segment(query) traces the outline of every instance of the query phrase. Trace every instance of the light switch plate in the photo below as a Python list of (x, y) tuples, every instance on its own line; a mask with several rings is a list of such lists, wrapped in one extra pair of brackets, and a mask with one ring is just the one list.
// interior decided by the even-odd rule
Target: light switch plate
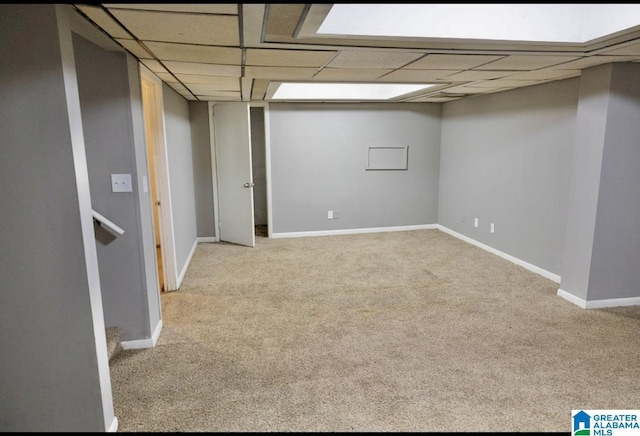
[(112, 192), (132, 192), (131, 174), (111, 174)]

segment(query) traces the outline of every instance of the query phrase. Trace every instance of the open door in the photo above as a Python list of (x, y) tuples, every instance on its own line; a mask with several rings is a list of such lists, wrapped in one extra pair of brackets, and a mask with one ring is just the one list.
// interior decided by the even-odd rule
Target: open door
[(218, 187), (219, 221), (220, 240), (250, 247), (255, 247), (252, 163), (251, 158), (250, 111), (248, 103), (218, 103), (213, 106), (213, 113), (215, 145), (216, 170)]

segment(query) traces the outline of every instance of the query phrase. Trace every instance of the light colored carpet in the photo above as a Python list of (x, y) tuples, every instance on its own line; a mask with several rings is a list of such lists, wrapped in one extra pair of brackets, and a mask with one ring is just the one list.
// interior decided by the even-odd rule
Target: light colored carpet
[(180, 291), (162, 294), (163, 330), (155, 349), (123, 351), (111, 362), (114, 408), (122, 431), (571, 431), (571, 409), (637, 409), (640, 404), (640, 307), (586, 311), (556, 296), (558, 284), (437, 230), (287, 239), (258, 238), (254, 249), (222, 243), (199, 244)]

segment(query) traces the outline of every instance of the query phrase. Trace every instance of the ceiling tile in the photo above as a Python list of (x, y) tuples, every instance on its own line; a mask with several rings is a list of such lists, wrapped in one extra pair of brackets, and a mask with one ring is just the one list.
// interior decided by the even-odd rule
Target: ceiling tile
[(241, 73), (241, 69), (240, 66), (234, 65), (224, 65), (200, 63), (184, 62), (167, 61), (163, 63), (172, 73), (177, 74), (211, 75), (214, 76), (230, 76), (239, 77)]
[[(201, 96), (200, 95), (212, 97), (222, 97), (235, 98), (239, 99), (241, 97), (240, 92), (236, 91), (237, 92), (231, 91), (222, 91), (202, 89), (201, 93), (196, 92), (195, 95)], [(193, 85), (196, 86), (204, 86), (202, 85)]]
[(261, 49), (256, 49), (248, 48), (246, 51), (245, 65), (260, 66), (276, 66), (299, 67), (321, 67), (339, 52), (335, 51), (319, 51), (297, 50)]
[(552, 56), (546, 55), (542, 56), (526, 55), (512, 55), (475, 68), (473, 69), (478, 70), (527, 70), (543, 68), (554, 65), (579, 59), (579, 56)]
[(630, 61), (637, 58), (633, 56), (617, 56), (599, 55), (584, 58), (557, 65), (550, 67), (555, 70), (568, 69), (582, 69), (598, 65), (614, 62), (623, 62)]
[(430, 54), (404, 67), (404, 69), (431, 69), (454, 70), (461, 70), (473, 68), (502, 58), (504, 56), (476, 55), (460, 55), (438, 54)]
[(114, 4), (103, 4), (106, 8), (123, 9), (152, 10), (157, 11), (187, 12), (194, 13), (229, 14), (238, 14), (238, 9), (236, 4), (226, 4), (222, 3), (212, 4), (137, 4), (118, 3)]
[(176, 79), (172, 74), (165, 72), (156, 72), (156, 75), (162, 80), (168, 83), (171, 82), (179, 83), (175, 81), (177, 80)]
[(92, 6), (77, 5), (77, 8), (86, 15), (100, 27), (114, 38), (119, 38), (130, 39), (131, 35), (101, 8)]
[(484, 88), (477, 88), (469, 87), (465, 85), (459, 85), (457, 86), (456, 86), (444, 89), (443, 92), (464, 93), (464, 94), (477, 93), (482, 94), (480, 93), (484, 93), (488, 90)]
[(139, 59), (153, 59), (153, 56), (148, 53), (137, 41), (129, 39), (118, 39), (114, 39), (119, 43), (126, 49)]
[(211, 93), (224, 92), (240, 92), (240, 86), (238, 78), (234, 78), (236, 84), (193, 84), (185, 83), (186, 86), (196, 94), (205, 95), (210, 95)]
[(268, 86), (270, 82), (267, 80), (254, 80), (253, 82), (251, 98), (254, 100), (263, 100)]
[(175, 61), (205, 63), (240, 65), (241, 61), (242, 52), (240, 48), (229, 47), (209, 46), (145, 41), (144, 43), (155, 55), (158, 59)]
[(245, 77), (278, 80), (286, 80), (309, 79), (313, 77), (317, 70), (317, 68), (303, 68), (301, 67), (295, 68), (277, 67), (247, 66), (245, 66)]
[(627, 55), (636, 56), (640, 56), (640, 43), (637, 44), (629, 45), (625, 47), (615, 49), (607, 51), (603, 51), (602, 54), (611, 55), (620, 55), (624, 56)]
[(500, 78), (498, 79), (485, 81), (481, 82), (466, 84), (465, 86), (482, 88), (488, 89), (495, 88), (503, 88), (525, 86), (528, 84), (532, 85), (538, 83), (538, 81), (534, 80), (529, 81), (525, 80), (510, 80), (510, 78)]
[(179, 92), (183, 92), (187, 93), (190, 91), (178, 82), (166, 82), (170, 87)]
[(450, 101), (457, 99), (458, 98), (450, 97), (428, 97), (423, 96), (421, 97), (415, 98), (408, 101), (409, 102), (425, 102), (440, 103)]
[(186, 99), (189, 100), (193, 101), (197, 101), (198, 99), (190, 93), (186, 92), (177, 92), (181, 95)]
[(201, 95), (197, 95), (198, 99), (202, 101), (241, 101), (241, 96), (240, 98), (239, 92), (237, 97), (233, 96), (213, 96)]
[(407, 70), (403, 69), (394, 71), (381, 78), (377, 81), (392, 82), (390, 81), (405, 82), (451, 81), (451, 79), (445, 77), (460, 71), (458, 70)]
[(141, 62), (152, 71), (157, 73), (160, 72), (167, 72), (167, 70), (156, 60), (142, 59)]
[(468, 70), (447, 76), (445, 79), (452, 80), (464, 81), (469, 80), (469, 81), (476, 80), (488, 80), (507, 76), (511, 74), (517, 73), (519, 71), (486, 71), (472, 70)]
[(342, 50), (327, 66), (334, 68), (386, 69), (394, 69), (399, 68), (423, 56), (423, 53), (408, 52), (376, 51), (346, 50)]
[(554, 70), (549, 68), (540, 70), (524, 72), (519, 73), (508, 76), (508, 79), (516, 81), (521, 80), (529, 81), (532, 80), (541, 80), (552, 79), (557, 80), (565, 78), (573, 77), (577, 76), (581, 74), (581, 70)]
[(111, 9), (114, 16), (131, 32), (140, 40), (175, 42), (232, 46), (239, 46), (239, 28), (237, 16), (223, 15), (177, 13), (169, 12), (158, 12), (118, 9)]
[(348, 68), (350, 69), (334, 68), (324, 68), (313, 77), (314, 79), (338, 81), (338, 80), (345, 81), (351, 81), (374, 80), (385, 74), (386, 74), (392, 71), (391, 69), (356, 69)]
[(221, 89), (233, 91), (239, 91), (240, 89), (239, 81), (237, 77), (228, 77), (204, 75), (177, 74), (176, 77), (186, 85), (195, 84), (200, 84), (213, 85), (217, 86)]

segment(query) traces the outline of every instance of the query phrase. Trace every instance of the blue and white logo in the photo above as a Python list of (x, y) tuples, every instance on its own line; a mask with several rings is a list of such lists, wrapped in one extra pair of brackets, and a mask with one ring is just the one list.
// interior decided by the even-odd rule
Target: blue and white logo
[(572, 436), (640, 436), (640, 410), (572, 410)]
[(590, 436), (591, 420), (591, 416), (584, 411), (580, 411), (573, 415), (573, 436)]

